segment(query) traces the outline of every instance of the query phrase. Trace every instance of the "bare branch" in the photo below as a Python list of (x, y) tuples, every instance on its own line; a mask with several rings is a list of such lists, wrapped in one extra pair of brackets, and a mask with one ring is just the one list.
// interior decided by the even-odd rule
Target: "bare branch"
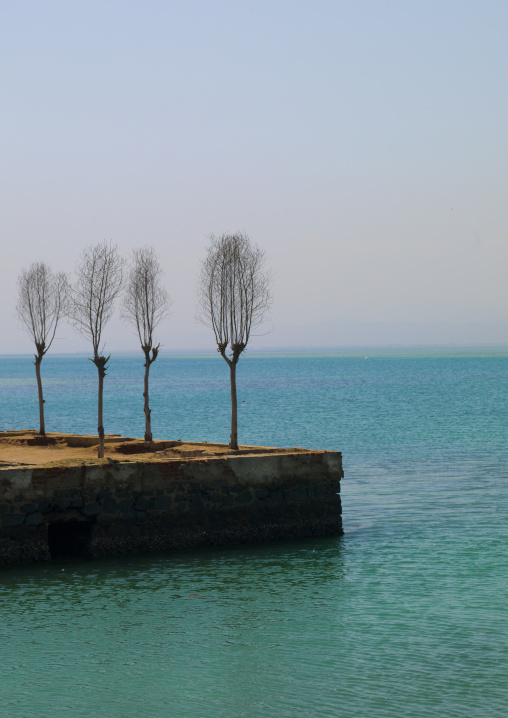
[(142, 350), (151, 351), (154, 347), (154, 331), (164, 317), (168, 315), (171, 302), (169, 295), (161, 283), (163, 272), (153, 248), (144, 247), (133, 251), (132, 263), (123, 300), (122, 318), (134, 327), (139, 337)]
[(98, 458), (104, 458), (103, 393), (103, 384), (109, 358), (101, 354), (101, 345), (102, 333), (106, 324), (113, 314), (115, 300), (121, 291), (124, 261), (118, 252), (117, 246), (105, 241), (85, 248), (76, 270), (76, 281), (72, 289), (72, 298), (70, 315), (78, 331), (91, 342), (93, 349), (93, 363), (97, 366), (99, 380), (98, 399), (98, 429), (99, 441)]
[(149, 373), (151, 364), (156, 360), (159, 352), (160, 344), (155, 345), (154, 332), (162, 319), (169, 313), (170, 299), (168, 293), (161, 284), (163, 273), (153, 248), (146, 247), (134, 250), (131, 267), (124, 296), (122, 315), (123, 319), (132, 325), (139, 336), (140, 344), (145, 356), (144, 396), (145, 430), (145, 441), (152, 442), (151, 415), (151, 410), (149, 406)]
[(95, 245), (87, 247), (83, 253), (76, 269), (76, 281), (72, 289), (70, 312), (71, 319), (79, 332), (93, 344), (94, 359), (98, 357), (101, 351), (101, 341), (104, 328), (114, 312), (114, 302), (121, 290), (122, 284), (124, 260), (118, 253), (117, 246), (104, 241)]
[(242, 232), (231, 235), (213, 236), (205, 258), (202, 264), (198, 287), (198, 321), (213, 330), (219, 350), (223, 355), (228, 344), (233, 352), (232, 359), (237, 361), (239, 356), (248, 344), (252, 330), (263, 322), (271, 305), (271, 274), (265, 267), (265, 253)]
[(18, 278), (18, 292), (17, 315), (24, 328), (31, 336), (37, 349), (36, 359), (40, 361), (50, 348), (54, 339), (57, 327), (62, 317), (67, 312), (68, 284), (67, 276), (63, 273), (53, 274), (49, 266), (43, 262), (35, 262), (27, 269), (22, 271)]
[[(263, 322), (271, 304), (271, 275), (265, 268), (265, 254), (258, 246), (252, 243), (247, 235), (242, 232), (232, 235), (223, 234), (219, 237), (211, 237), (211, 242), (201, 268), (198, 290), (198, 321), (213, 330), (218, 350), (229, 366), (230, 374), (232, 414), (230, 448), (238, 450), (237, 417), (236, 367), (240, 356), (248, 344), (252, 330)], [(226, 353), (229, 344), (232, 354), (228, 357)]]
[(35, 262), (27, 270), (23, 270), (18, 278), (18, 291), (17, 314), (25, 330), (29, 333), (33, 340), (36, 348), (35, 359), (35, 367), (38, 390), (39, 404), (40, 434), (45, 435), (44, 401), (41, 374), (41, 361), (50, 348), (53, 342), (59, 322), (67, 310), (68, 290), (68, 283), (66, 275), (62, 273), (53, 274), (49, 266), (43, 262)]

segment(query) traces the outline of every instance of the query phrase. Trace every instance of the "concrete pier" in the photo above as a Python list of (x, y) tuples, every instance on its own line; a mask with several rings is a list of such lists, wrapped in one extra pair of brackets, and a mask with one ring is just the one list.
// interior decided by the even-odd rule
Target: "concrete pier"
[(233, 453), (225, 445), (167, 441), (148, 443), (135, 439), (109, 436), (105, 460), (94, 459), (93, 454), (97, 438), (58, 434), (48, 435), (45, 443), (33, 432), (6, 432), (0, 435), (0, 444), (7, 442), (17, 459), (8, 459), (9, 453), (0, 452), (0, 566), (47, 560), (66, 555), (101, 556), (135, 552), (273, 540), (282, 538), (338, 535), (342, 534), (340, 481), (343, 476), (340, 452), (262, 447), (242, 447)]

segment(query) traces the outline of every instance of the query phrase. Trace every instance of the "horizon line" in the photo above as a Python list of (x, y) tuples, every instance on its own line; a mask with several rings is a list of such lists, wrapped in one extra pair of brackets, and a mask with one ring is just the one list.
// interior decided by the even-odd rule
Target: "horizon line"
[[(244, 351), (249, 354), (304, 353), (320, 352), (325, 353), (350, 352), (383, 351), (403, 351), (408, 350), (412, 351), (439, 350), (508, 350), (508, 342), (498, 343), (461, 343), (407, 344), (386, 344), (327, 346), (320, 345), (302, 346), (286, 346), (250, 349)], [(159, 355), (168, 354), (217, 354), (217, 349), (213, 347), (209, 348), (188, 348), (179, 348), (163, 349)], [(45, 356), (87, 356), (90, 352), (83, 350), (71, 352), (50, 352)], [(111, 350), (107, 349), (116, 355), (137, 355), (142, 350), (138, 349), (127, 349)], [(0, 353), (0, 357), (32, 356), (34, 352), (28, 351), (18, 352)]]

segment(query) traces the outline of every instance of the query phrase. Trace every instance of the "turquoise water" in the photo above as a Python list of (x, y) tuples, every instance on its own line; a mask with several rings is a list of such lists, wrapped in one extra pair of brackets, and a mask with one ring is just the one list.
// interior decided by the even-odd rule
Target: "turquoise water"
[[(360, 355), (248, 356), (239, 364), (240, 442), (343, 450), (346, 476), (342, 486), (344, 537), (119, 558), (92, 562), (63, 560), (48, 565), (3, 570), (0, 575), (0, 678), (1, 714), (9, 718), (62, 716), (96, 718), (133, 716), (199, 718), (446, 716), (482, 717), (508, 715), (508, 566), (507, 545), (508, 353), (465, 354), (379, 353), (366, 359)], [(228, 377), (221, 357), (211, 356), (163, 357), (152, 367), (153, 424), (156, 437), (228, 441)], [(48, 430), (94, 432), (96, 373), (85, 357), (46, 357), (43, 365)], [(106, 381), (105, 431), (143, 435), (141, 357), (113, 357)], [(0, 428), (36, 427), (38, 407), (30, 357), (0, 358)]]

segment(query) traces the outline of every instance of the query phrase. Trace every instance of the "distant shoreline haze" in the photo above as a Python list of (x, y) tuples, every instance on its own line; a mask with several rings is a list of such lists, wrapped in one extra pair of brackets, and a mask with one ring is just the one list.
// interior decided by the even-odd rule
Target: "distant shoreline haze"
[[(453, 356), (457, 357), (478, 356), (508, 356), (508, 343), (501, 344), (478, 344), (462, 345), (458, 344), (440, 345), (410, 345), (404, 346), (392, 345), (327, 347), (280, 347), (252, 349), (245, 353), (245, 359), (269, 357), (275, 358), (307, 357), (327, 357), (364, 358), (421, 356)], [(208, 349), (181, 348), (162, 350), (159, 358), (208, 358), (212, 359), (218, 356), (216, 351)], [(143, 360), (141, 353), (130, 349), (111, 350), (111, 362), (116, 358), (137, 358)], [(56, 358), (88, 358), (89, 354), (84, 350), (74, 352), (57, 352), (48, 355), (47, 359)], [(32, 354), (28, 352), (0, 353), (0, 359), (5, 358), (11, 359), (15, 357), (32, 360)]]
[[(256, 351), (340, 351), (353, 349), (364, 350), (375, 348), (403, 348), (466, 347), (508, 347), (508, 321), (477, 323), (444, 322), (436, 323), (366, 323), (336, 320), (313, 324), (292, 325), (280, 324), (275, 321), (269, 321), (252, 337), (247, 354)], [(176, 352), (215, 352), (213, 334), (203, 327), (186, 323), (175, 315), (161, 323), (158, 338), (161, 344), (161, 353)], [(115, 316), (105, 332), (105, 350), (109, 353), (140, 352), (134, 336), (130, 335), (124, 324)], [(87, 353), (88, 347), (68, 324), (64, 324), (59, 330), (49, 354), (64, 354)], [(30, 341), (21, 328), (16, 328), (9, 336), (10, 355), (33, 353)], [(3, 343), (0, 352), (6, 354), (7, 342)]]

